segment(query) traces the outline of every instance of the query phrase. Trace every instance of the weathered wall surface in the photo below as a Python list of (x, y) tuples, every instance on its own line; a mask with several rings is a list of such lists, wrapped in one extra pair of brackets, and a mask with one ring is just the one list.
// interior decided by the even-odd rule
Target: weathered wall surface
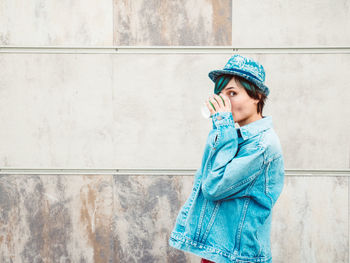
[[(156, 175), (80, 175), (73, 174), (61, 175), (20, 175), (12, 174), (0, 176), (0, 199), (1, 203), (0, 226), (0, 262), (199, 262), (199, 258), (194, 255), (184, 253), (168, 246), (168, 238), (179, 209), (190, 193), (194, 177), (177, 175), (168, 176)], [(272, 250), (275, 262), (348, 262), (348, 177), (299, 177), (287, 176), (284, 191), (274, 208), (271, 234)]]
[[(223, 67), (235, 47), (238, 53), (257, 59), (266, 68), (266, 83), (271, 90), (263, 115), (271, 115), (284, 150), (286, 173), (285, 188), (274, 209), (271, 241), (274, 262), (349, 262), (349, 196), (350, 142), (348, 73), (350, 66), (350, 11), (349, 1), (227, 1), (147, 1), (36, 1), (1, 0), (0, 8), (0, 145), (0, 262), (199, 262), (199, 257), (170, 248), (167, 242), (177, 214), (191, 190), (195, 169), (200, 165), (205, 139), (212, 124), (200, 116), (200, 106), (214, 87), (207, 75), (210, 70)], [(103, 172), (108, 169), (131, 168), (135, 173)], [(175, 171), (170, 175), (159, 170), (188, 169), (188, 175)], [(71, 173), (64, 170), (73, 168), (80, 172)], [(52, 173), (46, 168), (57, 168)]]

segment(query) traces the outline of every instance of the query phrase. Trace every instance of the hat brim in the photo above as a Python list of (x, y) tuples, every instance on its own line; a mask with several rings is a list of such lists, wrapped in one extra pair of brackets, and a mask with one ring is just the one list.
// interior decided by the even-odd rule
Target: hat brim
[(212, 70), (214, 71), (210, 71), (208, 75), (211, 80), (215, 83), (217, 78), (221, 75), (225, 74), (232, 75), (240, 76), (246, 79), (254, 84), (263, 92), (268, 96), (270, 92), (268, 87), (263, 83), (252, 77), (241, 72), (225, 70)]

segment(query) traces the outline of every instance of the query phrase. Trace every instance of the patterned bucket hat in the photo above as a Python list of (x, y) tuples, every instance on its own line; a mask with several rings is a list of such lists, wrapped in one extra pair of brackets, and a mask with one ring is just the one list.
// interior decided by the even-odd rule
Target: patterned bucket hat
[(265, 72), (263, 66), (259, 63), (248, 57), (243, 56), (238, 54), (234, 54), (228, 61), (222, 70), (214, 70), (210, 71), (208, 75), (211, 80), (215, 83), (217, 78), (222, 74), (237, 75), (242, 77), (246, 79), (254, 84), (264, 93), (268, 96), (269, 94), (269, 88), (264, 84), (265, 80)]

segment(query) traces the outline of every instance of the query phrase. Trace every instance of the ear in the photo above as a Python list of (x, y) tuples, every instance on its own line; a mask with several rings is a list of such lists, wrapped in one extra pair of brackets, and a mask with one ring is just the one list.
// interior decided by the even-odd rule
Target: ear
[(262, 96), (262, 94), (260, 93), (258, 94), (259, 98), (260, 99), (257, 99), (253, 102), (257, 104), (258, 104)]

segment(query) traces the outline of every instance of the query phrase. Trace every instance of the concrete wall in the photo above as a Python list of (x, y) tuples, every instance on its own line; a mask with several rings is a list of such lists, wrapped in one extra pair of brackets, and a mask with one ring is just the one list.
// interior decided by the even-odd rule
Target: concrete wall
[(232, 54), (237, 53), (257, 59), (266, 69), (266, 83), (271, 89), (263, 115), (271, 115), (284, 150), (286, 173), (285, 188), (274, 209), (271, 241), (274, 262), (349, 262), (349, 203), (350, 141), (348, 72), (350, 68), (350, 1), (227, 1), (183, 1), (41, 1), (1, 0), (0, 6), (0, 136), (0, 262), (199, 262), (199, 257), (170, 248), (167, 242), (178, 212), (191, 190), (194, 172), (200, 164), (206, 136), (212, 124), (200, 116), (200, 107), (214, 87), (207, 73), (213, 69), (222, 68)]

